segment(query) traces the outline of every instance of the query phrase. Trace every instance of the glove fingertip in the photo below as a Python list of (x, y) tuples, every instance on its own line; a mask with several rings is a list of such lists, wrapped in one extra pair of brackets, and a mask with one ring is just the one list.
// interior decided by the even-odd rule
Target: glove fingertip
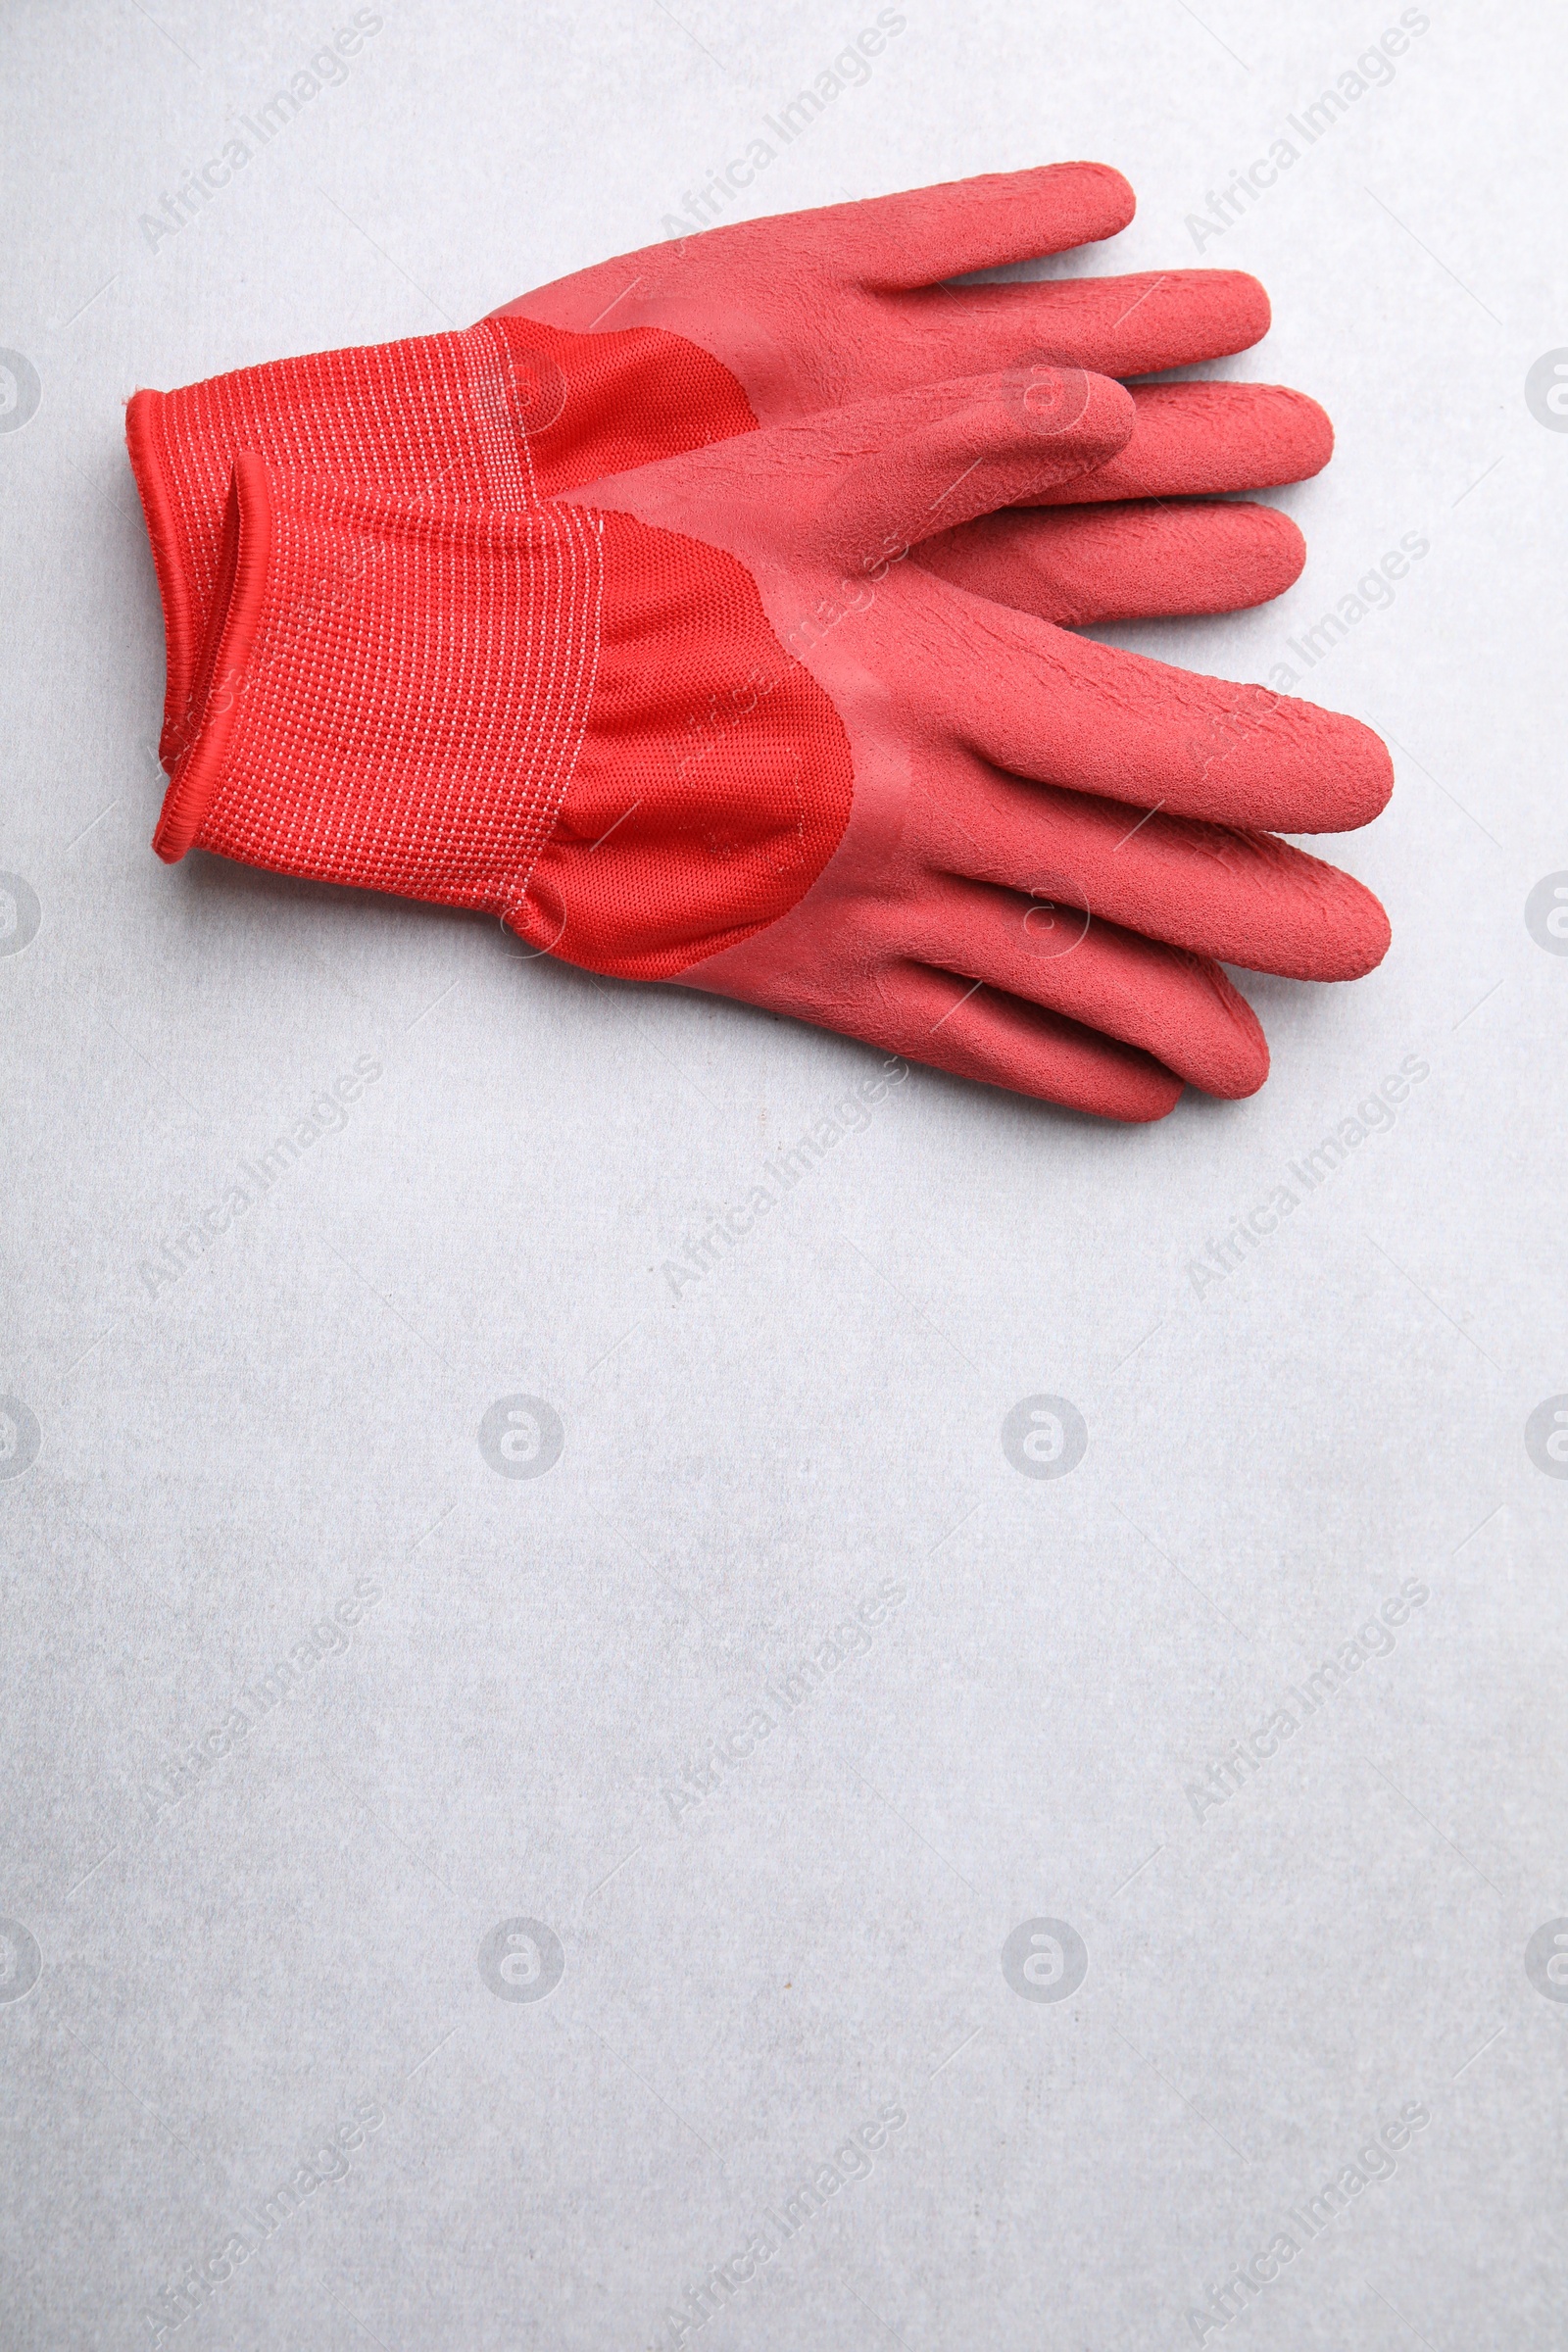
[(1129, 225), (1136, 214), (1137, 198), (1131, 183), (1117, 168), (1090, 160), (1047, 168), (1063, 173), (1074, 173), (1088, 201), (1085, 208), (1092, 218), (1093, 225), (1086, 223), (1083, 230), (1084, 241), (1098, 241), (1117, 233)]
[(1124, 450), (1136, 429), (1138, 413), (1135, 401), (1125, 385), (1108, 376), (1086, 371), (1085, 380), (1087, 395), (1085, 406), (1070, 439), (1082, 458), (1082, 470), (1096, 470)]
[(1392, 925), (1380, 899), (1353, 877), (1341, 873), (1336, 899), (1331, 966), (1322, 976), (1334, 980), (1362, 978), (1381, 965), (1392, 944)]
[(1271, 1064), (1268, 1044), (1255, 1011), (1227, 978), (1224, 986), (1232, 1018), (1224, 1061), (1203, 1081), (1206, 1090), (1223, 1100), (1245, 1100), (1259, 1091), (1268, 1077)]
[(1220, 297), (1234, 340), (1232, 348), (1238, 351), (1249, 348), (1269, 333), (1272, 322), (1271, 303), (1265, 287), (1253, 274), (1243, 271), (1218, 271), (1213, 274), (1219, 282), (1214, 290)]

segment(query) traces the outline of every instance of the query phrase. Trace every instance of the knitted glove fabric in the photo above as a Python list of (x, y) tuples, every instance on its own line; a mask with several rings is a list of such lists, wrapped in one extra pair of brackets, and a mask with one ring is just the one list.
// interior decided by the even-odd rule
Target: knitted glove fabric
[[(511, 510), (597, 477), (822, 409), (1035, 358), (1124, 376), (1206, 361), (1246, 348), (1268, 328), (1264, 291), (1245, 273), (1211, 270), (956, 288), (943, 278), (1112, 235), (1133, 216), (1132, 190), (1104, 166), (1070, 163), (717, 229), (604, 264), (527, 296), (470, 330), (249, 368), (171, 394), (137, 392), (127, 417), (131, 454), (149, 520), (166, 616), (168, 675), (162, 756), (172, 768), (213, 587), (232, 457), (246, 448), (280, 466), (386, 491), (467, 495)], [(1302, 547), (1293, 524), (1268, 509), (1189, 505), (1121, 532), (1102, 517), (1023, 537), (1017, 561), (1006, 528), (987, 538), (992, 594), (1059, 620), (1231, 610), (1278, 593), (1299, 573)], [(1039, 497), (1073, 502), (1210, 497), (1303, 478), (1327, 462), (1333, 434), (1315, 403), (1274, 386), (1195, 382), (1138, 387), (1135, 431), (1106, 468), (1049, 486)]]
[(533, 946), (604, 972), (681, 982), (770, 1006), (946, 1069), (1123, 1119), (1160, 1116), (1189, 1080), (1222, 1096), (1251, 1092), (1268, 1067), (1258, 1024), (1214, 958), (1316, 978), (1352, 976), (1376, 963), (1388, 939), (1381, 908), (1355, 882), (1254, 829), (1340, 829), (1367, 820), (1388, 795), (1387, 755), (1353, 720), (1092, 645), (905, 561), (921, 542), (1053, 491), (1124, 449), (1135, 420), (1129, 394), (1104, 379), (1039, 367), (923, 388), (725, 440), (512, 509), (437, 493), (394, 495), (236, 458), (184, 744), (156, 840), (169, 858), (194, 844), (267, 866), (490, 909)]

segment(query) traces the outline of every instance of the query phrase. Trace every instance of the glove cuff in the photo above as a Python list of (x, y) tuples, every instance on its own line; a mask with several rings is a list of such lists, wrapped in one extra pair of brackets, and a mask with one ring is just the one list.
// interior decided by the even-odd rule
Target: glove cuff
[(165, 617), (167, 677), (161, 760), (172, 772), (183, 748), (193, 671), (216, 580), (222, 516), (235, 452), (250, 451), (288, 473), (310, 473), (394, 496), (467, 499), (514, 514), (581, 483), (758, 426), (740, 387), (720, 365), (685, 339), (659, 329), (574, 334), (523, 317), (506, 317), (456, 332), (303, 357), (238, 370), (171, 392), (137, 391), (127, 405), (127, 443), (151, 540)]
[(277, 474), (252, 452), (234, 461), (212, 609), (195, 668), (187, 740), (175, 766), (152, 846), (171, 863), (193, 845), (274, 870), (509, 914), (520, 902), (578, 758), (596, 671), (604, 556), (597, 518), (562, 505), (508, 516), (461, 503), (380, 499), (327, 481)]
[(273, 465), (395, 494), (475, 498), (509, 512), (537, 503), (526, 431), (530, 398), (538, 405), (539, 387), (496, 330), (484, 324), (466, 331), (324, 354), (238, 371), (170, 393), (137, 391), (126, 408), (127, 448), (145, 514), (165, 613), (167, 677), (161, 759), (172, 772), (184, 747), (194, 671), (219, 564), (220, 519), (236, 452), (254, 450)]

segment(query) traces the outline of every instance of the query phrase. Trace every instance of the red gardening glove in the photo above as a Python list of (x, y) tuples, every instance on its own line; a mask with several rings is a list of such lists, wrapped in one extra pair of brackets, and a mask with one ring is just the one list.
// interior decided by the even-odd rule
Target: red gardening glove
[(1107, 380), (1040, 368), (909, 391), (650, 465), (520, 513), (376, 494), (237, 459), (187, 746), (171, 786), (156, 845), (171, 859), (193, 844), (281, 870), (490, 909), (538, 949), (624, 977), (675, 979), (797, 1015), (945, 1069), (1124, 1119), (1160, 1116), (1189, 1080), (1222, 1096), (1251, 1092), (1268, 1067), (1258, 1023), (1213, 958), (1317, 979), (1363, 973), (1387, 945), (1383, 910), (1357, 883), (1288, 846), (1235, 828), (1341, 829), (1367, 821), (1388, 796), (1388, 756), (1355, 721), (1090, 644), (903, 561), (924, 537), (1044, 494), (1115, 456), (1134, 426), (1131, 397)]
[[(248, 448), (286, 467), (398, 492), (465, 494), (513, 510), (603, 475), (825, 408), (1035, 356), (1117, 375), (1151, 371), (1238, 352), (1266, 332), (1270, 313), (1261, 286), (1242, 273), (1213, 270), (955, 289), (943, 277), (1111, 235), (1132, 218), (1133, 194), (1118, 172), (1073, 163), (723, 228), (606, 264), (526, 297), (469, 331), (248, 368), (171, 394), (136, 393), (127, 431), (155, 552), (165, 611), (168, 663), (163, 758), (172, 767), (215, 576), (223, 504), (234, 452)], [(1301, 569), (1296, 526), (1268, 509), (1187, 505), (1164, 515), (1061, 522), (1050, 533), (999, 524), (980, 557), (980, 590), (1061, 621), (1233, 609), (1281, 592)], [(1316, 472), (1333, 447), (1327, 417), (1305, 397), (1264, 385), (1189, 383), (1139, 388), (1136, 431), (1111, 466), (1042, 492), (1050, 500), (1183, 498), (1265, 487)]]

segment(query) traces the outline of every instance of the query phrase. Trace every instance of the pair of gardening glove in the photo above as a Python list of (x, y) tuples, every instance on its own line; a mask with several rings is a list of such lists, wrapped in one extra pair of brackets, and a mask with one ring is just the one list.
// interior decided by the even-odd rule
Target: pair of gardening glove
[(711, 991), (809, 1021), (944, 1070), (1124, 1121), (1161, 1116), (1186, 1085), (1245, 1097), (1267, 1075), (1264, 1036), (1220, 961), (1309, 980), (1358, 977), (1386, 952), (1386, 915), (1360, 884), (1274, 836), (1358, 827), (1385, 804), (1393, 774), (1380, 740), (1349, 717), (1110, 649), (1071, 632), (1094, 621), (1241, 610), (1281, 592), (1301, 569), (1300, 535), (1279, 512), (1228, 496), (1307, 477), (1328, 460), (1332, 431), (1311, 400), (1269, 385), (1122, 382), (1244, 350), (1267, 330), (1268, 301), (1253, 279), (1217, 270), (956, 288), (952, 278), (1112, 235), (1132, 218), (1133, 193), (1114, 171), (1073, 163), (712, 230), (568, 276), (463, 331), (283, 362), (130, 400), (127, 436), (158, 567), (169, 653), (163, 757), (172, 776), (153, 846), (170, 861), (194, 846), (276, 870), (491, 911), (533, 948), (605, 973)]

